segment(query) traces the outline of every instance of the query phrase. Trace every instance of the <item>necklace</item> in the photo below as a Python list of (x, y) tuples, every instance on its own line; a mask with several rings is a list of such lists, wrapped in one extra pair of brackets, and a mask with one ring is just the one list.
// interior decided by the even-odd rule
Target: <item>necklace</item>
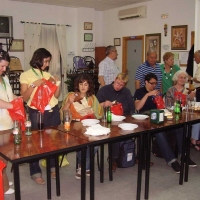
[(164, 69), (164, 74), (166, 79), (170, 79), (168, 78), (172, 76), (172, 67), (170, 67), (169, 77), (168, 75), (167, 77), (167, 74), (165, 70), (165, 66)]
[[(32, 70), (38, 78), (39, 80), (41, 78), (39, 74), (38, 76), (38, 74), (33, 67)], [(43, 73), (44, 72), (40, 71), (42, 77), (43, 77)]]

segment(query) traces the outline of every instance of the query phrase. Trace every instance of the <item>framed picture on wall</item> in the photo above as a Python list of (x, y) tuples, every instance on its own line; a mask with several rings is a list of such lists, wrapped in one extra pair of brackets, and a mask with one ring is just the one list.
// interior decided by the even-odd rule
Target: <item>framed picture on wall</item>
[(23, 52), (24, 50), (24, 40), (22, 39), (13, 39), (12, 41), (12, 45), (10, 47), (9, 51), (12, 52)]
[(147, 52), (150, 51), (155, 51), (157, 54), (157, 62), (160, 63), (161, 61), (161, 33), (156, 33), (154, 34), (146, 34), (145, 37), (145, 55), (147, 55)]
[(121, 46), (121, 38), (114, 38), (114, 46)]
[(172, 26), (171, 29), (171, 50), (186, 50), (187, 48), (187, 25), (182, 25), (180, 26)]
[(93, 41), (93, 34), (91, 33), (85, 33), (84, 36), (84, 41), (88, 41), (89, 42)]
[(84, 30), (92, 30), (92, 25), (94, 25), (90, 22), (84, 22)]
[(194, 43), (195, 39), (195, 32), (193, 31), (191, 31), (191, 48)]

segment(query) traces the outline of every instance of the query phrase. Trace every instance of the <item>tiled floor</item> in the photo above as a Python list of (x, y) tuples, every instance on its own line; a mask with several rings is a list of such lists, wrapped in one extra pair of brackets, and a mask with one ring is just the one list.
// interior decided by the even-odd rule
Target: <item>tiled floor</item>
[[(200, 177), (200, 161), (199, 157), (200, 153), (191, 148), (191, 158), (199, 165), (195, 168), (190, 168), (189, 175), (189, 182), (179, 185), (179, 175), (174, 172), (171, 167), (167, 166), (164, 159), (154, 157), (153, 154), (151, 159), (154, 163), (150, 170), (150, 191), (149, 200), (195, 200), (200, 198), (200, 191), (199, 187)], [(104, 183), (100, 183), (99, 178), (99, 173), (96, 165), (95, 172), (95, 200), (121, 200), (136, 199), (137, 166), (129, 168), (118, 168), (114, 174), (114, 179), (111, 183), (108, 179), (108, 170), (107, 155), (105, 155), (105, 179)], [(70, 153), (72, 154), (68, 154), (68, 160), (70, 164), (60, 169), (61, 187), (61, 196), (59, 197), (56, 196), (55, 184), (55, 180), (52, 180), (52, 200), (80, 200), (80, 180), (75, 180), (75, 153)], [(29, 175), (29, 169), (28, 165), (20, 165), (21, 190), (21, 194), (22, 200), (43, 200), (47, 199), (46, 184), (41, 186), (34, 183), (31, 179)], [(87, 178), (87, 194), (86, 199), (89, 200), (89, 178)], [(4, 200), (14, 200), (14, 195), (6, 195)], [(10, 170), (10, 165), (9, 163), (8, 170), (9, 179), (13, 181), (13, 177), (9, 170)], [(46, 173), (44, 167), (42, 167), (43, 177), (46, 178)], [(144, 192), (142, 189), (141, 199), (144, 199)], [(144, 171), (143, 173), (143, 190), (144, 188)]]

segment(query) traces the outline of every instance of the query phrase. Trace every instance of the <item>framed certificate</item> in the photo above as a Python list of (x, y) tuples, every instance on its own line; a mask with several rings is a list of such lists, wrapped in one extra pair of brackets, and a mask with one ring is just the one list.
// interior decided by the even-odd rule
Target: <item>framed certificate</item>
[(119, 38), (114, 38), (114, 46), (120, 46), (121, 44), (121, 39)]
[(91, 33), (85, 33), (84, 36), (84, 41), (88, 41), (89, 42), (93, 41), (93, 34)]
[(94, 25), (90, 22), (84, 22), (84, 30), (92, 30), (92, 25)]
[(10, 50), (8, 51), (13, 52), (23, 52), (24, 50), (24, 40), (22, 39), (13, 39), (12, 41), (12, 45), (10, 46)]

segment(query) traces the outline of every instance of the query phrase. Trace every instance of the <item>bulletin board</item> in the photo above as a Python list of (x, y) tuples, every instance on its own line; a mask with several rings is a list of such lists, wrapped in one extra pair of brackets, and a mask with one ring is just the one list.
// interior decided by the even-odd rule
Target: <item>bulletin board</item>
[(183, 66), (181, 67), (187, 66), (187, 62), (189, 54), (189, 51), (175, 51), (177, 52), (172, 52), (174, 55), (174, 63), (180, 66), (180, 67)]

